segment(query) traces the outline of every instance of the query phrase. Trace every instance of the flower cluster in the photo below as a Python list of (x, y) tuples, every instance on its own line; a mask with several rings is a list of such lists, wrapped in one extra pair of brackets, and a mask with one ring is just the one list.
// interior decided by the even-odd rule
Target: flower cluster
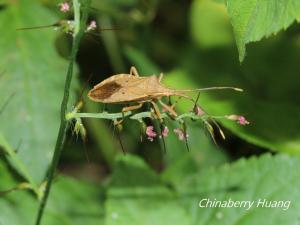
[[(250, 122), (246, 120), (247, 119), (243, 116), (237, 115), (228, 115), (224, 118), (235, 121), (239, 124), (244, 126), (250, 124)], [(183, 129), (177, 128), (172, 131), (178, 136), (178, 139), (182, 141), (187, 141), (189, 136)], [(146, 130), (147, 139), (151, 141), (152, 142), (157, 135), (158, 134), (154, 131), (154, 127), (152, 126), (148, 126), (147, 125)], [(159, 138), (163, 138), (168, 136), (169, 132), (169, 130), (167, 126), (164, 126), (160, 135)], [(203, 115), (205, 114), (203, 110), (199, 107), (195, 108), (194, 110), (196, 115)], [(224, 134), (222, 133), (221, 134), (224, 136)], [(222, 132), (221, 130), (219, 131)]]
[[(147, 126), (146, 128), (146, 132), (145, 132), (147, 136), (147, 139), (152, 142), (153, 141), (156, 136), (157, 138), (157, 134), (154, 130), (154, 127), (152, 126)], [(181, 129), (179, 128), (177, 128), (173, 130), (175, 134), (177, 134), (179, 140), (186, 141), (188, 138), (188, 134)], [(164, 127), (160, 136), (158, 137), (160, 138), (164, 138), (168, 136), (169, 132), (169, 130), (167, 126), (164, 126)]]
[[(72, 20), (61, 20), (59, 24), (61, 28), (64, 32), (69, 34), (73, 34), (75, 26), (74, 21)], [(60, 7), (60, 12), (66, 13), (70, 11), (71, 7), (69, 3), (68, 2), (64, 2), (57, 5)], [(88, 26), (87, 25), (86, 32), (87, 32), (95, 30), (97, 28), (97, 24), (95, 20), (92, 20)]]

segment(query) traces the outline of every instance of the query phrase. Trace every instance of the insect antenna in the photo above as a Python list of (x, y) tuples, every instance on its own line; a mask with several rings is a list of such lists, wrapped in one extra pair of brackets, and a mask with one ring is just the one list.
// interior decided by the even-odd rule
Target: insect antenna
[(189, 92), (203, 92), (217, 90), (223, 90), (227, 89), (236, 91), (243, 92), (243, 89), (239, 88), (226, 86), (221, 86), (223, 87), (210, 87), (206, 88), (192, 89), (173, 90), (173, 95), (176, 95), (181, 96), (188, 99), (189, 96), (183, 95)]
[(99, 37), (101, 37), (101, 32), (106, 31), (111, 31), (122, 30), (119, 28), (100, 28), (96, 30), (98, 32), (90, 32), (92, 31), (86, 33)]

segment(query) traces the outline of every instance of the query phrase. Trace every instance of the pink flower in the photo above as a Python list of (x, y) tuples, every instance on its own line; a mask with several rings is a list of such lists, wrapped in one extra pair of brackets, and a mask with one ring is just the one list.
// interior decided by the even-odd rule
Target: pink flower
[(64, 12), (68, 12), (70, 10), (70, 6), (69, 3), (65, 2), (64, 3), (60, 3), (59, 5), (60, 7), (60, 11), (66, 13)]
[(205, 114), (205, 112), (201, 109), (203, 108), (200, 108), (197, 104), (194, 109), (194, 111), (197, 116), (201, 116)]
[(230, 116), (225, 116), (227, 119), (237, 121), (237, 123), (239, 123), (241, 125), (247, 125), (251, 123), (245, 119), (247, 118), (243, 117), (245, 116), (235, 115), (228, 115)]
[(155, 140), (154, 139), (157, 135), (155, 131), (154, 130), (153, 126), (148, 126), (146, 129), (146, 135), (148, 136), (147, 139), (151, 141)]
[(160, 138), (165, 137), (167, 137), (169, 132), (169, 131), (168, 127), (165, 126), (162, 132), (162, 136), (161, 134)]
[(250, 123), (249, 120), (248, 122), (244, 116), (240, 116), (238, 120), (238, 123), (241, 125), (246, 125)]
[(180, 140), (184, 141), (188, 139), (188, 134), (183, 131), (182, 129), (177, 128), (175, 129), (174, 130), (174, 134), (175, 132), (178, 136), (179, 140)]
[(92, 20), (87, 28), (87, 31), (95, 30), (97, 28), (97, 24), (95, 20), (93, 20), (93, 22)]

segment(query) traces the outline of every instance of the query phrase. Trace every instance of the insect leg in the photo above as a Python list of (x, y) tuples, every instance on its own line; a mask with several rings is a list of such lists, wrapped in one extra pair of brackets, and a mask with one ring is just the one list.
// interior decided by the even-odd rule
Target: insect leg
[(163, 122), (162, 116), (160, 112), (159, 108), (155, 102), (154, 101), (150, 101), (154, 109), (156, 115), (161, 123)]
[(102, 108), (102, 112), (107, 112), (108, 111), (107, 104), (108, 103), (104, 103)]
[(170, 115), (174, 117), (174, 118), (177, 117), (177, 113), (175, 112), (174, 107), (170, 106), (166, 104), (160, 100), (159, 101), (159, 102), (166, 111), (170, 113)]
[(171, 96), (168, 96), (168, 104), (171, 105), (172, 105)]
[(163, 78), (164, 74), (162, 73), (160, 73), (158, 80), (160, 83)]
[(121, 138), (121, 134), (122, 126), (120, 124), (123, 120), (120, 121), (114, 120), (113, 125), (114, 123), (114, 130), (116, 130), (118, 141), (119, 139), (119, 143), (124, 155), (126, 155), (126, 152)]
[(141, 108), (143, 105), (143, 103), (139, 103), (138, 105), (129, 106), (122, 108), (122, 112), (124, 113), (125, 112), (131, 111)]
[(195, 102), (193, 108), (195, 110), (197, 106), (198, 102), (198, 101), (200, 97), (201, 92), (198, 93), (198, 94)]
[[(179, 96), (179, 98), (170, 106), (169, 107), (174, 111), (175, 111), (175, 107), (178, 102), (182, 97), (183, 96)], [(171, 104), (171, 101), (170, 102)]]
[(128, 106), (122, 108), (122, 118), (121, 120), (117, 122), (117, 124), (121, 124), (124, 120), (125, 116), (124, 118), (124, 113), (126, 112), (135, 110), (141, 108), (143, 105), (143, 103), (139, 103), (138, 105)]
[(130, 75), (133, 75), (139, 77), (139, 74), (137, 70), (133, 65), (130, 69)]

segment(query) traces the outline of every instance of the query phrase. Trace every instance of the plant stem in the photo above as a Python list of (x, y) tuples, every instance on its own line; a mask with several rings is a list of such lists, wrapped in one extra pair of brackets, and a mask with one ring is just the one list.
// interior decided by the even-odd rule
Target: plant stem
[[(73, 0), (74, 11), (75, 25), (75, 29), (71, 52), (70, 61), (65, 82), (64, 93), (63, 99), (61, 105), (60, 122), (60, 126), (58, 136), (56, 142), (54, 153), (49, 171), (47, 177), (47, 183), (45, 188), (45, 192), (40, 202), (38, 214), (36, 220), (36, 225), (40, 225), (41, 223), (42, 217), (44, 213), (45, 206), (47, 202), (48, 196), (49, 195), (54, 174), (56, 170), (64, 143), (67, 129), (68, 129), (68, 122), (65, 117), (67, 110), (68, 101), (69, 99), (70, 89), (73, 73), (73, 68), (78, 50), (80, 41), (85, 31), (86, 23), (88, 16), (88, 8), (90, 4), (90, 0), (85, 0), (86, 7), (83, 8), (83, 14), (81, 19), (80, 16), (80, 4), (77, 0)], [(80, 29), (76, 29), (77, 26)]]
[[(121, 119), (127, 117), (133, 120), (137, 120), (139, 121), (146, 118), (157, 119), (153, 114), (152, 112), (142, 112), (134, 114), (133, 115), (132, 111), (129, 111), (125, 113), (110, 113), (106, 112), (100, 113), (83, 113), (71, 112), (66, 114), (66, 120), (70, 120), (78, 118), (92, 118), (101, 119), (112, 120)], [(189, 118), (195, 120), (206, 120), (211, 118), (212, 119), (226, 119), (226, 116), (221, 116), (203, 115), (199, 116), (192, 112), (187, 112), (189, 113), (184, 113), (173, 119), (176, 121), (181, 121), (185, 118)], [(169, 118), (168, 114), (166, 113), (162, 113), (161, 116), (163, 118)]]

